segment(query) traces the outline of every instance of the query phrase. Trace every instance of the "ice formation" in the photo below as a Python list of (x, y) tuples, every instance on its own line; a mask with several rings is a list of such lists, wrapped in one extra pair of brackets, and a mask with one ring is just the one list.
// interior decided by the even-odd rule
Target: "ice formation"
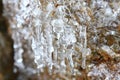
[[(106, 0), (52, 0), (4, 0), (5, 14), (9, 19), (9, 21), (11, 24), (12, 36), (14, 40), (15, 58), (15, 66), (16, 66), (21, 70), (23, 70), (27, 72), (36, 73), (43, 72), (43, 68), (47, 66), (50, 72), (55, 71), (52, 73), (61, 73), (68, 74), (69, 72), (73, 74), (72, 75), (76, 74), (80, 75), (79, 69), (75, 68), (79, 66), (81, 66), (83, 70), (84, 69), (89, 68), (85, 65), (89, 64), (86, 61), (95, 50), (101, 49), (107, 53), (102, 54), (113, 56), (116, 55), (115, 50), (113, 50), (115, 46), (119, 46), (117, 44), (113, 44), (109, 41), (109, 37), (111, 40), (111, 36), (118, 35), (117, 30), (116, 32), (117, 25), (120, 25), (120, 20), (118, 19), (120, 12), (120, 1), (114, 0), (116, 1), (111, 2), (111, 4)], [(88, 73), (89, 76), (93, 75), (101, 76), (102, 73), (100, 73), (98, 68), (106, 69), (104, 68), (107, 66), (104, 64), (100, 64), (98, 67), (94, 66), (90, 73)], [(112, 75), (105, 70), (103, 72), (107, 77), (104, 79), (108, 80), (112, 77), (108, 77), (108, 75)], [(117, 39), (116, 43), (120, 42), (118, 41), (117, 41), (120, 37), (118, 36), (114, 39)], [(116, 47), (116, 52), (119, 51), (119, 47)], [(119, 78), (116, 74), (115, 78)], [(97, 74), (93, 73), (96, 72)], [(115, 79), (118, 80), (120, 79)]]

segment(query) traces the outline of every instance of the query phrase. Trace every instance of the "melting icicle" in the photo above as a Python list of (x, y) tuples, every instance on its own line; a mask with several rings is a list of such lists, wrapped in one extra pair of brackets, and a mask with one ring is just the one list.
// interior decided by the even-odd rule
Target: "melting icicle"
[(87, 39), (86, 30), (86, 26), (80, 26), (80, 38), (82, 46), (81, 53), (82, 51), (82, 68), (85, 69), (86, 67), (86, 57), (89, 52), (89, 50), (87, 48)]

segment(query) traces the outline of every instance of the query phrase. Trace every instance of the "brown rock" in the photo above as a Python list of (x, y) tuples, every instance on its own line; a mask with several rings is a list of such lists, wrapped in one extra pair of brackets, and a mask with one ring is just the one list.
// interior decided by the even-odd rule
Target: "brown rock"
[(2, 0), (0, 0), (0, 80), (15, 80), (15, 77), (13, 76), (15, 76), (13, 72), (13, 68), (14, 58), (12, 57), (14, 57), (13, 53), (14, 55), (13, 48), (13, 41), (10, 36), (8, 32), (8, 24), (6, 19), (4, 19), (6, 18), (2, 16), (2, 8), (3, 10), (2, 4)]

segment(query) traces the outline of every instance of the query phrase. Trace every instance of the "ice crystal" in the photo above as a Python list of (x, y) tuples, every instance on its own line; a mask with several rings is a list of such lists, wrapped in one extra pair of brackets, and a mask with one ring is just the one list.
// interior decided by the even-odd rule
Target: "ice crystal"
[[(116, 1), (102, 0), (8, 0), (4, 0), (5, 10), (5, 16), (9, 18), (9, 22), (11, 23), (12, 36), (14, 40), (15, 58), (15, 64), (18, 68), (29, 72), (30, 71), (33, 73), (39, 73), (44, 72), (44, 68), (48, 67), (48, 73), (52, 74), (53, 73), (57, 74), (58, 72), (63, 79), (67, 80), (69, 75), (71, 76), (74, 75), (83, 75), (82, 71), (79, 71), (81, 67), (82, 69), (87, 71), (89, 62), (92, 62), (91, 55), (93, 55), (93, 59), (95, 58), (99, 61), (101, 57), (95, 56), (97, 55), (102, 56), (104, 62), (104, 60), (113, 59), (117, 57), (120, 57), (118, 53), (119, 53), (120, 50), (119, 45), (120, 23), (120, 1), (114, 0)], [(98, 76), (98, 80), (102, 79), (103, 80), (103, 76), (107, 76), (104, 79), (109, 80), (114, 77), (114, 79), (119, 80), (119, 75), (117, 72), (116, 74), (118, 75), (114, 76), (112, 75), (116, 72), (110, 72), (109, 74), (109, 69), (107, 65), (100, 62), (100, 65), (98, 66), (97, 67), (95, 63), (92, 63), (95, 65), (91, 68), (91, 72), (88, 73), (88, 76)], [(62, 75), (63, 74), (68, 74), (68, 76), (67, 77)], [(119, 59), (115, 60), (119, 62)], [(97, 60), (92, 61), (94, 62)], [(92, 79), (94, 80), (94, 77)], [(107, 56), (109, 55), (110, 57)]]

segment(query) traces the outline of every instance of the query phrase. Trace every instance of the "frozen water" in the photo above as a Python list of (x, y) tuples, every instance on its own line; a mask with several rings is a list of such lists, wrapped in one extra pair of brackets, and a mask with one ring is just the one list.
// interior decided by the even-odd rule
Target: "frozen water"
[[(31, 72), (36, 71), (36, 73), (42, 72), (44, 68), (44, 67), (48, 66), (49, 72), (58, 73), (63, 74), (61, 73), (73, 75), (74, 74), (78, 75), (83, 74), (79, 71), (78, 67), (82, 67), (82, 69), (87, 69), (88, 67), (88, 63), (86, 62), (90, 56), (92, 52), (99, 50), (97, 49), (101, 49), (104, 51), (113, 58), (119, 50), (112, 50), (114, 49), (114, 45), (118, 46), (119, 40), (116, 36), (119, 32), (117, 33), (118, 30), (114, 30), (116, 29), (110, 26), (114, 25), (117, 27), (120, 21), (118, 20), (119, 16), (118, 15), (120, 12), (120, 2), (115, 1), (111, 3), (112, 7), (111, 5), (110, 7), (109, 0), (87, 0), (86, 2), (83, 0), (4, 0), (5, 10), (5, 16), (9, 18), (10, 25), (11, 27), (12, 33), (11, 33), (14, 40), (15, 57), (15, 65), (19, 68), (21, 68), (26, 71), (26, 66), (29, 73), (30, 70)], [(97, 76), (101, 77), (106, 76), (105, 80), (109, 80), (115, 76), (112, 74), (116, 74), (108, 71), (110, 70), (108, 69), (106, 64), (100, 64), (99, 66), (93, 65), (92, 68), (91, 72), (88, 73), (88, 76)], [(113, 36), (115, 36), (115, 41), (110, 42), (108, 36), (110, 36), (110, 39), (113, 39)], [(117, 74), (115, 77), (118, 80), (119, 80), (119, 74), (116, 73)], [(115, 44), (113, 45), (113, 43), (117, 43)], [(90, 3), (88, 2), (91, 1)], [(107, 40), (105, 39), (108, 38)]]

